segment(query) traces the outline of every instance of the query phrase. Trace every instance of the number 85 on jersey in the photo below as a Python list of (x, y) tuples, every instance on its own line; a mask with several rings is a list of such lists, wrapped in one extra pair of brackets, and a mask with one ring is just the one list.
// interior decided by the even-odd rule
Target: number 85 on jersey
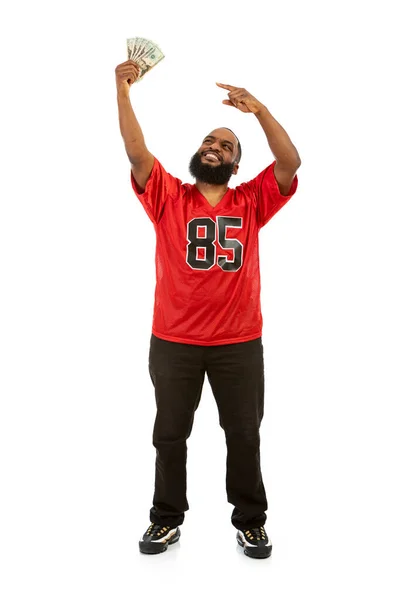
[[(188, 240), (186, 261), (191, 268), (197, 270), (210, 270), (216, 263), (216, 248), (217, 230), (218, 232), (218, 243), (222, 248), (233, 250), (233, 261), (226, 256), (219, 256), (217, 261), (218, 267), (225, 271), (237, 271), (242, 267), (243, 255), (243, 244), (238, 240), (226, 237), (227, 227), (241, 229), (242, 227), (242, 217), (226, 217), (222, 216), (217, 218), (217, 222), (208, 217), (195, 218), (188, 223), (187, 230), (187, 240)], [(205, 230), (205, 235), (199, 234)]]

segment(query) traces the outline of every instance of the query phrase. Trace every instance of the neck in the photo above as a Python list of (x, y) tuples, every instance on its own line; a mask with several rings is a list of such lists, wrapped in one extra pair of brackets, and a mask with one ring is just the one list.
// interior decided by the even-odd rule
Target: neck
[(228, 188), (228, 183), (220, 185), (216, 185), (203, 182), (196, 179), (196, 183), (195, 184), (197, 188), (204, 196), (214, 197), (222, 197), (226, 192)]

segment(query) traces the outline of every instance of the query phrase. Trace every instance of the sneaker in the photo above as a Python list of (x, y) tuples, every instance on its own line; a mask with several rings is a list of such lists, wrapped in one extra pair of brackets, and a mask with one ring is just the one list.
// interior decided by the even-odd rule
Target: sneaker
[(142, 553), (149, 554), (156, 554), (161, 553), (167, 550), (169, 544), (172, 544), (178, 541), (180, 537), (180, 531), (179, 527), (173, 528), (169, 526), (164, 526), (153, 523), (150, 526), (139, 541), (139, 548)]
[(266, 558), (270, 556), (272, 551), (272, 545), (267, 535), (263, 526), (244, 530), (238, 530), (237, 535), (237, 540), (240, 546), (244, 547), (244, 552), (247, 556), (255, 558)]

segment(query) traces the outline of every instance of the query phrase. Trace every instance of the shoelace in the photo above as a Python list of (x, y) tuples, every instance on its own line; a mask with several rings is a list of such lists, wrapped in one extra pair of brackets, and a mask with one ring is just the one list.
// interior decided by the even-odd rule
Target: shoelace
[(146, 535), (150, 535), (160, 537), (160, 536), (165, 534), (171, 528), (167, 526), (162, 526), (158, 524), (152, 523), (151, 524), (146, 533)]
[(245, 533), (249, 538), (251, 541), (255, 540), (259, 541), (266, 540), (267, 538), (265, 530), (263, 526), (259, 527), (250, 529), (245, 531)]

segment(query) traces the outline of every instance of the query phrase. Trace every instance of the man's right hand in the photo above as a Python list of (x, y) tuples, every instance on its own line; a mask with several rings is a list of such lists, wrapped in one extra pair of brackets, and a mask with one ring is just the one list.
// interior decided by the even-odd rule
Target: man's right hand
[(118, 93), (123, 92), (129, 95), (130, 86), (139, 78), (140, 74), (140, 68), (133, 60), (129, 60), (125, 62), (118, 65), (115, 70), (116, 78), (116, 84)]

